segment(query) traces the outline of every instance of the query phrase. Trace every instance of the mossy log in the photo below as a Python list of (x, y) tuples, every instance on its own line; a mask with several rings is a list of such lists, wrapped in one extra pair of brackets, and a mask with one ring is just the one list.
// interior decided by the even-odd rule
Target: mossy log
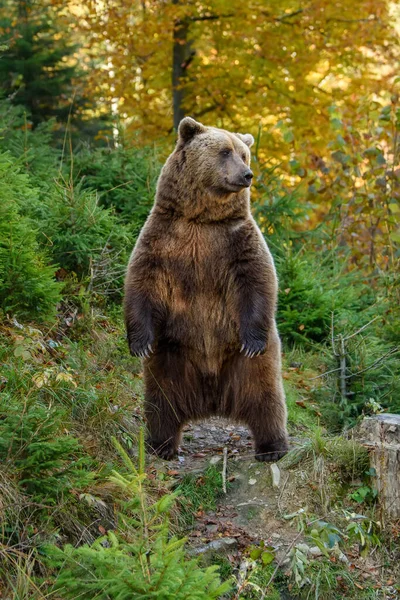
[(400, 415), (390, 414), (382, 414), (364, 419), (357, 428), (356, 436), (370, 451), (371, 466), (376, 471), (376, 485), (379, 495), (379, 500), (385, 517), (391, 520), (400, 518)]

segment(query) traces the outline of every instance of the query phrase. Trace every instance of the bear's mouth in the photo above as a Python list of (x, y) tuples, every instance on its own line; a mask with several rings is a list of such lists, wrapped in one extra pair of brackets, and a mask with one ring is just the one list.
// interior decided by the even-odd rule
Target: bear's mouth
[(243, 189), (247, 188), (251, 186), (252, 180), (248, 180), (244, 179), (239, 182), (240, 181), (231, 182), (233, 181), (227, 181), (227, 186), (234, 191), (239, 191)]

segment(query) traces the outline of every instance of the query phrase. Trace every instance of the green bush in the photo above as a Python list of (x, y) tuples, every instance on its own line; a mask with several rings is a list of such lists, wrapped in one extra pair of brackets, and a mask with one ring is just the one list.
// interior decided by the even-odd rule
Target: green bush
[(71, 488), (83, 488), (94, 478), (85, 468), (85, 460), (81, 457), (82, 453), (81, 446), (78, 440), (72, 436), (62, 433), (63, 428), (62, 424), (66, 414), (61, 410), (44, 406), (34, 399), (23, 404), (12, 399), (3, 393), (0, 404), (0, 460), (11, 472), (15, 472), (18, 480), (18, 485), (27, 493), (47, 502), (69, 492)]
[(54, 121), (43, 122), (33, 130), (29, 117), (21, 106), (14, 106), (7, 100), (0, 100), (0, 151), (7, 151), (15, 158), (14, 162), (20, 166), (21, 170), (28, 174), (33, 185), (43, 191), (50, 189), (54, 186), (54, 180), (57, 176), (61, 165), (61, 152), (52, 147), (52, 134), (54, 127)]
[[(288, 189), (284, 184), (281, 178), (277, 173), (277, 167), (261, 167), (255, 181), (255, 191), (252, 209), (254, 216), (267, 240), (274, 255), (279, 254), (283, 246), (301, 241), (306, 237), (311, 238), (311, 232), (305, 232), (302, 226), (307, 220), (307, 215), (311, 208), (310, 204), (305, 202), (299, 189)], [(257, 174), (258, 165), (254, 165), (254, 169)]]
[(137, 236), (147, 216), (154, 201), (156, 183), (161, 166), (152, 148), (139, 148), (135, 146), (121, 145), (115, 148), (102, 148), (94, 149), (86, 146), (73, 157), (73, 171), (76, 179), (80, 179), (83, 189), (94, 190), (98, 192), (100, 205), (115, 210), (118, 220), (130, 226), (135, 237)]
[(0, 153), (0, 184), (2, 191), (2, 199), (0, 205), (0, 306), (4, 312), (9, 312), (28, 319), (35, 318), (41, 320), (53, 318), (60, 296), (60, 287), (54, 278), (55, 267), (50, 262), (47, 255), (39, 245), (37, 230), (32, 221), (23, 214), (20, 208), (21, 202), (26, 205), (30, 204), (35, 205), (38, 201), (38, 191), (32, 187), (27, 176), (21, 173), (19, 168), (14, 164), (10, 155), (6, 153)]
[(52, 255), (59, 265), (68, 271), (72, 271), (80, 275), (89, 275), (94, 264), (106, 254), (114, 253), (113, 259), (118, 255), (114, 268), (119, 265), (124, 267), (127, 257), (127, 252), (131, 250), (128, 232), (124, 226), (118, 223), (111, 210), (100, 207), (96, 193), (83, 189), (81, 185), (74, 186), (72, 182), (67, 180), (59, 180), (52, 194), (45, 199), (41, 223), (43, 230), (50, 241)]
[(156, 600), (209, 600), (218, 598), (230, 588), (229, 584), (220, 582), (216, 566), (201, 568), (197, 559), (186, 560), (183, 546), (186, 540), (169, 537), (169, 519), (177, 494), (167, 494), (155, 501), (149, 497), (149, 486), (144, 469), (144, 439), (141, 431), (139, 446), (139, 468), (135, 467), (125, 452), (117, 445), (128, 472), (124, 475), (115, 471), (110, 480), (120, 487), (127, 500), (121, 503), (117, 532), (110, 532), (90, 545), (84, 545), (78, 548), (68, 545), (62, 549), (48, 545), (44, 549), (49, 565), (58, 569), (54, 589), (61, 592), (64, 598), (90, 600), (95, 597), (101, 600), (121, 600), (131, 598), (152, 598)]
[(279, 330), (285, 341), (291, 344), (295, 343), (306, 344), (310, 342), (324, 342), (330, 335), (332, 313), (338, 314), (338, 318), (346, 320), (351, 313), (354, 324), (359, 318), (359, 313), (362, 308), (368, 305), (368, 299), (374, 300), (370, 288), (362, 285), (356, 272), (346, 272), (344, 260), (339, 260), (333, 252), (326, 255), (323, 260), (312, 250), (306, 252), (304, 248), (297, 252), (290, 248), (282, 248), (276, 259), (279, 283), (278, 320)]
[[(384, 409), (396, 413), (400, 411), (400, 354), (399, 350), (378, 338), (367, 328), (364, 332), (345, 342), (346, 369), (346, 394), (344, 398), (341, 392), (341, 376), (338, 357), (330, 356), (326, 363), (326, 371), (330, 373), (321, 379), (324, 380), (312, 390), (312, 396), (318, 402), (325, 422), (332, 431), (339, 431), (346, 427), (350, 427), (354, 425), (360, 415), (373, 413)], [(328, 357), (331, 348), (325, 352)], [(353, 330), (348, 330), (350, 336)]]

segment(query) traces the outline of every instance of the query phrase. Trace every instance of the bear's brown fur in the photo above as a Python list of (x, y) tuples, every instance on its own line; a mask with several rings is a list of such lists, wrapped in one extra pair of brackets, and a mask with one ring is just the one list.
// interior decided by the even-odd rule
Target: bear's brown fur
[(205, 126), (188, 117), (180, 123), (177, 146), (166, 162), (159, 179), (155, 203), (133, 251), (128, 268), (125, 289), (125, 318), (131, 354), (144, 357), (145, 408), (149, 432), (148, 445), (159, 455), (168, 460), (176, 453), (184, 423), (216, 414), (247, 423), (254, 435), (256, 459), (274, 461), (287, 452), (286, 409), (281, 376), (281, 348), (275, 321), (277, 294), (277, 278), (272, 258), (263, 237), (250, 213), (250, 187), (252, 174), (249, 168), (252, 137)]

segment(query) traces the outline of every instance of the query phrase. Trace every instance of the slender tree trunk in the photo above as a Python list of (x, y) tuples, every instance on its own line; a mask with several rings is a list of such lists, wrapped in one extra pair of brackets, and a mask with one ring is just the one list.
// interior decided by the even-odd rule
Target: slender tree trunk
[(184, 116), (183, 101), (184, 103), (184, 93), (183, 80), (187, 66), (188, 50), (188, 36), (189, 24), (187, 20), (174, 22), (173, 39), (173, 67), (172, 72), (173, 116), (173, 125), (175, 130), (177, 130), (179, 123)]
[[(185, 115), (183, 106), (185, 98), (185, 79), (187, 70), (195, 55), (195, 51), (192, 46), (192, 42), (189, 38), (190, 18), (182, 18), (174, 22), (173, 35), (172, 93), (173, 113), (173, 126), (176, 131), (180, 121)], [(177, 5), (181, 3), (181, 0), (173, 0), (173, 4)]]

